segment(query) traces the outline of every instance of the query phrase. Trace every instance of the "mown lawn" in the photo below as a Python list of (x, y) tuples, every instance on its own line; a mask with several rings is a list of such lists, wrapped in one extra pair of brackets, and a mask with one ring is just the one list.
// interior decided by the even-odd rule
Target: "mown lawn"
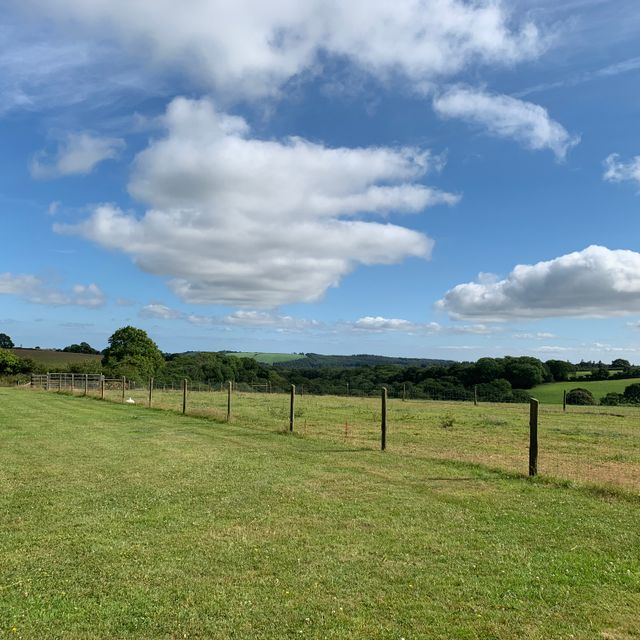
[(0, 389), (0, 638), (468, 638), (620, 638), (640, 638), (640, 498), (630, 491), (601, 490), (492, 470), (484, 466), (391, 450), (383, 453), (356, 442), (290, 435), (236, 419), (230, 424), (63, 395)]
[(619, 393), (623, 393), (625, 388), (630, 385), (636, 383), (640, 383), (640, 378), (632, 378), (630, 379), (594, 381), (571, 380), (567, 382), (549, 383), (536, 386), (530, 392), (532, 396), (544, 403), (553, 404), (562, 404), (563, 400), (563, 392), (576, 388), (583, 388), (589, 390), (593, 395), (597, 402), (608, 393), (612, 392)]

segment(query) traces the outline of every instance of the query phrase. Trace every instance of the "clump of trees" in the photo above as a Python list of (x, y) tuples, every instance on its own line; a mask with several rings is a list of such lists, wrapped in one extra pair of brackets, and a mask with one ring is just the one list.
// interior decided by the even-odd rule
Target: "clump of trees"
[(6, 349), (0, 347), (0, 376), (15, 376), (21, 374), (28, 374), (38, 369), (38, 365), (33, 360), (19, 357), (15, 355)]
[(78, 353), (82, 354), (97, 355), (101, 352), (93, 348), (86, 342), (82, 342), (78, 344), (72, 344), (62, 349), (63, 352)]
[(15, 346), (10, 336), (4, 333), (0, 333), (0, 349), (10, 349), (14, 347)]
[(165, 365), (165, 361), (162, 353), (154, 341), (147, 335), (145, 331), (131, 326), (126, 326), (114, 332), (108, 341), (109, 346), (103, 352), (102, 364), (106, 375), (117, 377), (125, 377), (131, 380), (142, 382), (158, 375)]

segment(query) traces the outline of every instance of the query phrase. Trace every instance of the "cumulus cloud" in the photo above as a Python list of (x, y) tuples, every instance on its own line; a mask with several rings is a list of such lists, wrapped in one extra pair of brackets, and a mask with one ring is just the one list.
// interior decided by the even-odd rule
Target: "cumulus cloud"
[(436, 112), (441, 116), (447, 118), (458, 118), (484, 127), (492, 135), (503, 138), (514, 139), (528, 149), (535, 150), (550, 149), (559, 161), (564, 159), (568, 150), (579, 142), (579, 137), (570, 135), (564, 127), (550, 117), (546, 109), (538, 105), (504, 95), (491, 94), (484, 91), (465, 87), (455, 87), (434, 98), (433, 105)]
[(249, 311), (239, 310), (223, 318), (223, 322), (229, 325), (253, 328), (274, 328), (280, 331), (299, 331), (309, 329), (316, 329), (322, 326), (320, 322), (301, 318), (297, 318), (287, 315), (277, 315), (265, 312), (257, 311)]
[(230, 93), (253, 97), (272, 93), (294, 76), (321, 68), (321, 58), (328, 56), (346, 60), (365, 71), (380, 77), (399, 72), (412, 81), (455, 74), (469, 64), (486, 63), (510, 64), (539, 54), (545, 46), (535, 25), (528, 20), (516, 25), (500, 0), (478, 0), (472, 3), (461, 0), (396, 0), (353, 0), (346, 2), (335, 0), (274, 0), (267, 2), (260, 0), (191, 0), (188, 10), (170, 0), (21, 0), (18, 6), (37, 15), (52, 16), (67, 22), (77, 31), (79, 26), (100, 37), (111, 34), (156, 65), (186, 71), (205, 83)]
[(106, 297), (99, 287), (93, 283), (88, 285), (74, 285), (70, 291), (64, 291), (49, 285), (38, 277), (30, 274), (14, 274), (8, 273), (0, 273), (0, 294), (14, 295), (33, 303), (53, 306), (74, 305), (92, 308), (97, 308), (105, 305)]
[(140, 312), (140, 316), (144, 318), (159, 319), (178, 319), (182, 318), (184, 314), (179, 311), (162, 304), (156, 303), (151, 303), (143, 307)]
[(397, 332), (413, 334), (419, 333), (426, 334), (468, 334), (483, 335), (496, 332), (494, 329), (482, 324), (471, 325), (445, 326), (435, 322), (425, 323), (417, 323), (403, 319), (391, 318), (387, 318), (379, 316), (367, 316), (361, 318), (354, 322), (351, 326), (354, 330), (379, 333), (382, 332)]
[(481, 318), (487, 320), (503, 320), (517, 318), (576, 317), (603, 317), (616, 316), (640, 312), (640, 253), (627, 250), (611, 250), (605, 247), (593, 245), (583, 250), (532, 265), (518, 265), (505, 279), (492, 283), (473, 283), (461, 284), (448, 291), (442, 299), (436, 303), (436, 307), (457, 318)]
[(392, 264), (411, 256), (429, 258), (433, 241), (423, 234), (397, 225), (366, 220), (362, 214), (414, 213), (434, 204), (456, 204), (458, 196), (427, 187), (417, 181), (427, 173), (432, 161), (430, 153), (412, 148), (330, 148), (295, 137), (279, 141), (254, 139), (245, 120), (217, 112), (210, 101), (177, 98), (169, 105), (164, 121), (168, 132), (136, 157), (129, 193), (150, 207), (141, 218), (110, 205), (99, 206), (89, 219), (75, 226), (55, 225), (57, 231), (80, 234), (108, 248), (125, 251), (146, 272), (170, 276), (169, 285), (182, 300), (191, 303), (214, 303), (257, 308), (319, 299), (329, 287), (334, 286), (358, 264)]
[(122, 139), (114, 138), (102, 138), (85, 132), (68, 134), (65, 140), (60, 143), (55, 153), (51, 156), (44, 151), (38, 152), (31, 161), (30, 170), (32, 177), (39, 179), (48, 179), (74, 175), (85, 175), (91, 173), (98, 164), (105, 160), (117, 158), (125, 144)]
[(193, 314), (174, 309), (159, 303), (153, 303), (144, 306), (140, 312), (140, 317), (164, 320), (183, 320), (195, 325), (208, 326), (266, 329), (270, 329), (280, 332), (291, 332), (319, 328), (323, 325), (319, 321), (293, 317), (288, 315), (279, 315), (257, 310), (238, 310), (226, 316), (208, 316)]
[(618, 154), (610, 154), (604, 161), (605, 170), (603, 177), (605, 181), (617, 183), (625, 181), (629, 181), (634, 182), (640, 185), (640, 156), (633, 157), (630, 161), (626, 162), (621, 161)]

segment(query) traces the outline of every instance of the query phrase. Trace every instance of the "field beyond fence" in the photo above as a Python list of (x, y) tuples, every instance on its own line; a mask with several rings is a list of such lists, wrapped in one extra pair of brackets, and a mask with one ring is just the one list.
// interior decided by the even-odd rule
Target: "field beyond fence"
[[(519, 404), (470, 403), (389, 399), (387, 421), (387, 449), (395, 454), (417, 458), (459, 461), (516, 474), (527, 474), (529, 438), (529, 405)], [(538, 471), (543, 476), (582, 484), (621, 489), (640, 494), (640, 409), (631, 407), (571, 407), (564, 413), (561, 406), (541, 404), (539, 419), (539, 454)], [(219, 423), (226, 423), (230, 407), (230, 421), (258, 431), (283, 432), (290, 428), (290, 394), (241, 392), (200, 386), (203, 391), (168, 389), (154, 389), (151, 401), (152, 408), (203, 417)], [(322, 440), (350, 448), (379, 449), (381, 434), (381, 402), (379, 397), (312, 396), (298, 394), (295, 399), (294, 432), (297, 436)], [(96, 384), (87, 385), (86, 396), (113, 402), (129, 402), (138, 406), (149, 407), (149, 389), (122, 387), (121, 380), (106, 381), (103, 392)], [(83, 381), (79, 382), (74, 394), (84, 395)]]

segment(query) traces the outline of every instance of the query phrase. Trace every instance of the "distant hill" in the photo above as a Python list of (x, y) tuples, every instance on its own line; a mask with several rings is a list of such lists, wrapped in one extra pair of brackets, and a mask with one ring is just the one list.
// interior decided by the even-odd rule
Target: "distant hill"
[(286, 353), (247, 352), (223, 351), (225, 352), (219, 352), (226, 356), (245, 357), (252, 358), (261, 363), (266, 364), (272, 364), (289, 362), (304, 358), (304, 354)]
[(352, 368), (366, 366), (389, 365), (411, 366), (418, 367), (445, 366), (452, 365), (455, 361), (437, 359), (417, 358), (390, 357), (366, 354), (348, 355), (324, 355), (308, 353), (301, 357), (284, 361), (277, 361), (272, 364), (277, 368), (298, 369), (331, 368)]
[(13, 348), (8, 350), (18, 357), (32, 360), (47, 367), (54, 368), (60, 368), (72, 364), (92, 362), (101, 360), (102, 355), (84, 354), (80, 353), (66, 352), (50, 349), (20, 348)]

